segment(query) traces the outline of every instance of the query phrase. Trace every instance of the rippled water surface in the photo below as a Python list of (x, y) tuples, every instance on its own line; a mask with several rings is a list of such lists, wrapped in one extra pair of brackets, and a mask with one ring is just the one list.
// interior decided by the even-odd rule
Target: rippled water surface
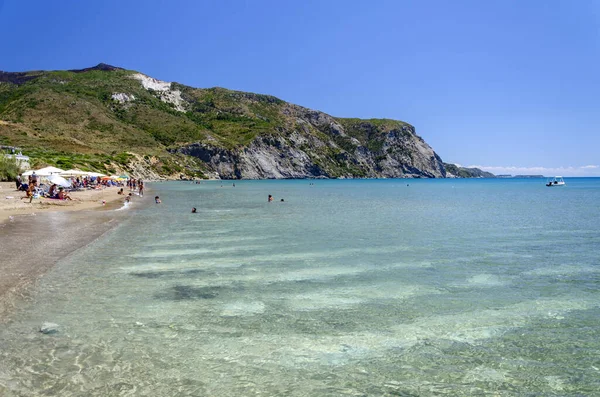
[[(565, 188), (547, 188), (541, 180), (237, 181), (235, 188), (228, 182), (152, 184), (152, 195), (159, 194), (164, 203), (128, 209), (126, 219), (97, 241), (67, 257), (42, 279), (33, 302), (0, 330), (0, 396), (196, 396), (483, 395), (514, 395), (575, 396), (600, 395), (600, 179), (569, 179)], [(47, 335), (38, 331), (44, 321), (59, 324), (59, 332)], [(267, 204), (267, 194), (273, 194), (275, 201)]]

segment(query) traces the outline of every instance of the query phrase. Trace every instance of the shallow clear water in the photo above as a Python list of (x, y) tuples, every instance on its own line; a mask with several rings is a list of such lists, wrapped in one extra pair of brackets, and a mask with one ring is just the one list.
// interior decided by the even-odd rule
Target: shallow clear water
[[(0, 395), (123, 396), (235, 396), (258, 395), (313, 396), (366, 395), (600, 395), (600, 209), (600, 179), (569, 179), (565, 188), (546, 188), (543, 180), (236, 181), (236, 188), (227, 182), (153, 184), (151, 193), (160, 195), (163, 203), (130, 210), (130, 216), (110, 233), (60, 262), (41, 282), (33, 303), (0, 331)], [(44, 335), (37, 331), (46, 320), (61, 325), (58, 334)], [(267, 204), (267, 194), (273, 194), (275, 201)]]

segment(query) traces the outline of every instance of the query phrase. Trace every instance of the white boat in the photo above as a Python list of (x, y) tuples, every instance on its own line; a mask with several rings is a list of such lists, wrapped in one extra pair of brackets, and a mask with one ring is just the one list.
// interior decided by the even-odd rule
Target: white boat
[(550, 187), (553, 186), (564, 186), (565, 184), (565, 183), (562, 176), (555, 176), (552, 180), (548, 180), (546, 186)]

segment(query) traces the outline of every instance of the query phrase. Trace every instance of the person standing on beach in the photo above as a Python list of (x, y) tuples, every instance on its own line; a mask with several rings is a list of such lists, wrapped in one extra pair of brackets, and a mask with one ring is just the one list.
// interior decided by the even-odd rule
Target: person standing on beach
[(144, 188), (144, 184), (142, 180), (139, 180), (138, 182), (139, 196), (142, 197), (143, 197)]
[(28, 187), (27, 191), (26, 189), (26, 196), (25, 196), (20, 199), (25, 199), (29, 198), (29, 203), (32, 203), (33, 198), (35, 189), (35, 185), (31, 184)]
[(20, 175), (18, 175), (16, 179), (16, 189), (19, 190), (20, 190), (22, 183), (22, 176)]

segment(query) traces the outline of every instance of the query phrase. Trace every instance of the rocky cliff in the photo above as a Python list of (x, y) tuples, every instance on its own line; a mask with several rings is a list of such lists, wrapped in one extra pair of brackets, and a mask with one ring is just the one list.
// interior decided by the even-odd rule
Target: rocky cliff
[(445, 177), (445, 170), (439, 156), (414, 132), (414, 128), (407, 124), (391, 120), (369, 120), (341, 119), (295, 105), (286, 104), (281, 111), (288, 121), (274, 134), (257, 136), (245, 146), (227, 149), (204, 142), (197, 142), (185, 145), (172, 151), (201, 159), (219, 178), (234, 179), (326, 178), (354, 178), (358, 177), (379, 178), (423, 177), (434, 178)]
[(0, 142), (22, 147), (25, 151), (45, 164), (67, 167), (78, 167), (108, 172), (125, 172), (174, 178), (204, 176), (233, 179), (294, 178), (396, 178), (409, 177), (442, 178), (446, 176), (446, 170), (441, 159), (425, 141), (415, 133), (414, 127), (404, 122), (386, 119), (359, 119), (339, 118), (286, 102), (271, 96), (217, 88), (201, 89), (155, 79), (137, 72), (101, 64), (96, 67), (69, 71), (0, 73)]

